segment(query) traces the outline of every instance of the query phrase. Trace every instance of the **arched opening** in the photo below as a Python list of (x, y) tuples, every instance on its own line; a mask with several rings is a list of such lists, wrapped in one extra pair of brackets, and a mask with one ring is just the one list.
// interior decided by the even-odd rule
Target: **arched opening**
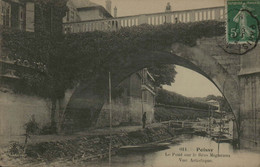
[[(214, 60), (211, 56), (204, 53), (199, 52), (196, 50), (195, 54), (190, 52), (179, 53), (178, 48), (173, 48), (174, 52), (159, 52), (155, 51), (151, 52), (146, 51), (141, 54), (143, 55), (133, 55), (126, 61), (122, 58), (117, 58), (118, 66), (114, 66), (110, 68), (112, 82), (112, 86), (115, 87), (121, 82), (129, 76), (137, 71), (147, 67), (150, 67), (156, 64), (172, 64), (179, 65), (197, 72), (205, 77), (209, 80), (218, 88), (230, 105), (230, 106), (234, 113), (235, 117), (237, 116), (237, 105), (238, 93), (237, 88), (239, 87), (234, 87), (235, 80), (227, 73), (223, 67)], [(84, 124), (88, 123), (88, 126), (92, 126), (95, 125), (99, 115), (99, 113), (107, 97), (107, 79), (101, 82), (100, 81), (96, 81), (91, 84), (87, 83), (82, 83), (77, 89), (73, 95), (69, 104), (68, 110), (72, 111), (76, 111), (74, 115), (81, 119), (81, 121), (76, 121), (77, 123), (82, 122)], [(97, 91), (99, 92), (92, 91), (97, 85), (103, 85), (105, 91)], [(80, 113), (85, 113), (82, 115), (78, 114)]]
[[(206, 91), (205, 94), (199, 94), (192, 90), (196, 94), (193, 94), (193, 98), (182, 90), (177, 94), (176, 92), (166, 91), (174, 88), (174, 82), (172, 87), (165, 85), (160, 88), (151, 85), (155, 82), (153, 77), (155, 74), (149, 72), (150, 66), (143, 69), (138, 69), (136, 72), (132, 73), (125, 78), (116, 86), (112, 92), (112, 126), (126, 126), (142, 125), (142, 116), (145, 111), (146, 113), (148, 125), (149, 124), (168, 121), (173, 121), (200, 122), (200, 126), (209, 131), (209, 124), (213, 134), (216, 133), (221, 129), (221, 131), (226, 133), (231, 137), (233, 134), (233, 127), (230, 127), (230, 123), (233, 123), (234, 116), (227, 102), (213, 82), (196, 72), (180, 66), (176, 66), (181, 70), (185, 72), (179, 75), (184, 75), (191, 74), (184, 79), (185, 81), (189, 77), (196, 75), (193, 79), (205, 84), (206, 85), (197, 85), (197, 89), (204, 92), (206, 89), (202, 90), (205, 86), (209, 89), (216, 89), (213, 91)], [(98, 127), (104, 127), (109, 126), (109, 106), (108, 101), (106, 101), (99, 114), (96, 125)], [(218, 107), (214, 109), (214, 104), (210, 104), (213, 100), (217, 103)], [(189, 85), (183, 82), (177, 84), (184, 84), (184, 86), (189, 89)], [(177, 82), (180, 82), (177, 73)], [(146, 83), (142, 81), (146, 79)], [(211, 94), (217, 95), (215, 97)], [(219, 108), (221, 104), (221, 109)]]

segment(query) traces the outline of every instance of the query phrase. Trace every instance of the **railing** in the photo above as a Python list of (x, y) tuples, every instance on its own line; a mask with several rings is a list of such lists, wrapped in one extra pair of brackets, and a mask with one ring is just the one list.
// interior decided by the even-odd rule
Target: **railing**
[(220, 20), (218, 21), (224, 20), (225, 16), (225, 6), (220, 7), (206, 8), (180, 11), (166, 12), (161, 13), (147, 14), (131, 16), (114, 18), (109, 19), (95, 20), (86, 21), (69, 23), (63, 23), (63, 31), (65, 34), (70, 33), (76, 33), (96, 31), (96, 30), (101, 31), (115, 31), (123, 27), (130, 27), (137, 26), (143, 24), (155, 25), (159, 25), (167, 23), (171, 23), (173, 24), (181, 22), (185, 23), (189, 22), (193, 22), (207, 20)]

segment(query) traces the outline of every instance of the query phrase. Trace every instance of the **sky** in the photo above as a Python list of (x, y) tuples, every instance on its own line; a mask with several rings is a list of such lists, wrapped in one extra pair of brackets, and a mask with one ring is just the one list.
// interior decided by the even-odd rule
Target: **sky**
[[(123, 16), (136, 15), (140, 14), (153, 13), (164, 12), (167, 3), (170, 2), (173, 11), (180, 10), (192, 9), (210, 7), (223, 6), (224, 4), (224, 0), (111, 0), (112, 2), (112, 13), (113, 15), (113, 10), (115, 6), (117, 7), (118, 17)], [(104, 6), (105, 8), (105, 0), (89, 0), (91, 1)]]
[[(153, 13), (164, 12), (167, 3), (170, 2), (173, 11), (182, 10), (201, 8), (221, 6), (224, 6), (224, 0), (112, 0), (112, 13), (113, 15), (113, 10), (116, 5), (117, 9), (117, 13), (118, 17), (123, 16), (136, 15), (140, 14)], [(170, 86), (163, 86), (163, 88), (183, 95), (189, 97), (205, 97), (210, 94), (221, 95), (221, 94), (213, 83), (203, 76), (193, 71), (186, 68), (180, 66), (176, 66), (177, 74), (175, 78), (175, 82)], [(105, 8), (105, 0), (91, 0), (91, 1), (104, 6)]]
[(210, 81), (206, 78), (200, 74), (192, 70), (179, 66), (176, 65), (176, 68), (177, 74), (175, 78), (175, 82), (170, 86), (166, 85), (163, 86), (164, 89), (178, 93), (188, 97), (205, 97), (210, 94), (216, 95), (217, 96), (221, 96), (221, 94), (215, 85)]

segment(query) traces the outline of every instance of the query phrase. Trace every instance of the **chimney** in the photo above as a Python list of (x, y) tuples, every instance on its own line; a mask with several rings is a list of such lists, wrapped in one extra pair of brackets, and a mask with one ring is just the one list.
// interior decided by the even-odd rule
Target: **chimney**
[(111, 4), (112, 4), (111, 0), (106, 0), (106, 9), (111, 15)]
[(117, 7), (115, 5), (114, 10), (114, 16), (116, 19), (117, 15)]

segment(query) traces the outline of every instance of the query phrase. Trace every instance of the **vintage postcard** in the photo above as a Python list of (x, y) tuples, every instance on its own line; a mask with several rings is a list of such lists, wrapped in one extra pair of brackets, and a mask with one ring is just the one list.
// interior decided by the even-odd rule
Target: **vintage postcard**
[(254, 0), (0, 0), (0, 167), (72, 167), (197, 167), (260, 167), (260, 48), (258, 42), (260, 38), (260, 0)]

